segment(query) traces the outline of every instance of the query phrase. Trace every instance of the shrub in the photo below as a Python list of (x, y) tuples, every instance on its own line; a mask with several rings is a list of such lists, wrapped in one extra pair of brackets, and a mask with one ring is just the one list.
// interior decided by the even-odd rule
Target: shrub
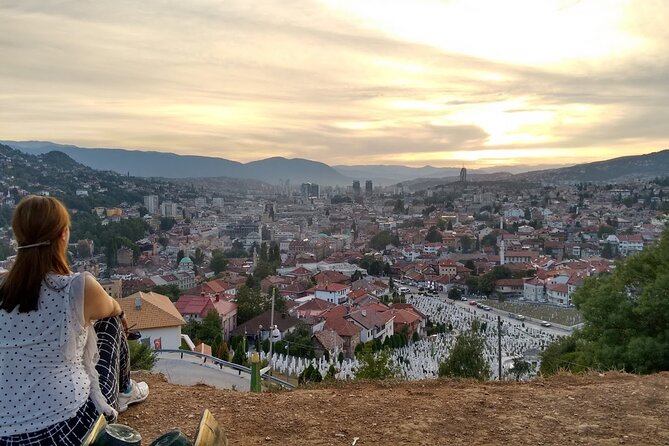
[(151, 370), (154, 366), (157, 359), (156, 353), (147, 344), (136, 341), (128, 341), (129, 351), (129, 355), (131, 370)]

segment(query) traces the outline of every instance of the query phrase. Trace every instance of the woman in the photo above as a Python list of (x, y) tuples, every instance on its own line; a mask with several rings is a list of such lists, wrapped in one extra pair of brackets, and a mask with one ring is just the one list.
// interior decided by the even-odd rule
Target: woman
[(108, 295), (94, 277), (88, 273), (74, 274), (69, 270), (66, 253), (69, 240), (69, 215), (62, 203), (51, 197), (29, 196), (22, 200), (13, 212), (12, 227), (18, 246), (15, 263), (1, 281), (0, 290), (0, 445), (79, 445), (99, 415), (103, 413), (111, 421), (130, 404), (144, 400), (148, 395), (148, 385), (130, 380), (127, 342), (124, 332), (128, 330), (119, 303)]

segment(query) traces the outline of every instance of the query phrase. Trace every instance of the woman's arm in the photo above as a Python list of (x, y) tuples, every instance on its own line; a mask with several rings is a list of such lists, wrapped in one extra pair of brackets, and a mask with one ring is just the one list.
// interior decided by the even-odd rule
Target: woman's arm
[(84, 297), (84, 319), (88, 322), (113, 316), (121, 315), (122, 310), (118, 302), (110, 296), (106, 292), (93, 276), (89, 274), (85, 274)]

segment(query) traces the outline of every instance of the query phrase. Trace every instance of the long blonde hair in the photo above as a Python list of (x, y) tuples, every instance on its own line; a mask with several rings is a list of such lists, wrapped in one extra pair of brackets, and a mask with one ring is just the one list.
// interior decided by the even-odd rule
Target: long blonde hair
[(52, 197), (28, 196), (21, 201), (14, 210), (12, 221), (13, 232), (18, 244), (16, 260), (0, 286), (0, 308), (11, 313), (18, 304), (19, 312), (29, 312), (37, 309), (41, 284), (47, 273), (67, 275), (70, 271), (66, 254), (67, 242), (63, 237), (63, 232), (69, 228), (70, 222), (68, 211), (60, 201)]

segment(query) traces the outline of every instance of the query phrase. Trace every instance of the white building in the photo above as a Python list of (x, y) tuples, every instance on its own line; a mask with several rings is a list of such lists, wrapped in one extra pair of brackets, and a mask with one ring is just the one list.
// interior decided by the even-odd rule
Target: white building
[(337, 305), (345, 303), (348, 299), (347, 295), (351, 290), (349, 286), (337, 283), (329, 283), (331, 284), (319, 285), (315, 288), (315, 292), (314, 294), (316, 298), (327, 301), (333, 303)]
[(141, 332), (142, 336), (141, 341), (146, 342), (154, 349), (178, 349), (181, 344), (181, 328), (186, 322), (168, 297), (154, 292), (140, 292), (118, 300), (126, 316), (128, 324)]
[(163, 202), (160, 206), (161, 215), (164, 217), (171, 218), (176, 218), (178, 215), (178, 208), (176, 203), (170, 202)]
[(619, 242), (618, 247), (621, 255), (626, 256), (642, 251), (644, 247), (643, 239), (640, 234), (633, 234), (631, 235), (619, 235), (618, 238)]
[(148, 213), (153, 215), (158, 213), (159, 209), (159, 199), (157, 195), (150, 195), (148, 196), (144, 196), (144, 207), (146, 207), (148, 211)]

